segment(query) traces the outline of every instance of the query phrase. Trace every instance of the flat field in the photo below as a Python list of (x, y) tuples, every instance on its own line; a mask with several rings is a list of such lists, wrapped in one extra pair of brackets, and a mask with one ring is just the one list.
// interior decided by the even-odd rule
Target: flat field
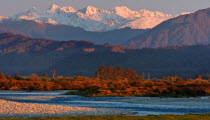
[[(24, 119), (27, 120), (210, 120), (210, 114), (191, 114), (187, 115), (156, 115), (140, 116), (79, 116), (63, 117), (58, 117), (44, 118), (40, 118)], [(3, 120), (24, 120), (22, 119), (0, 119)]]

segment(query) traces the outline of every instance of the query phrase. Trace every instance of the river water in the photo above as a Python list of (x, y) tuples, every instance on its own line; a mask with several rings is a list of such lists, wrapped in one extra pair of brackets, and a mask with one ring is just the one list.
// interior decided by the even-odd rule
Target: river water
[(61, 95), (67, 91), (61, 91), (39, 92), (34, 92), (14, 91), (0, 91), (0, 99), (8, 100), (13, 101), (24, 103), (31, 103), (48, 104), (55, 105), (72, 106), (81, 107), (102, 108), (115, 108), (127, 110), (136, 112), (135, 116), (136, 115), (146, 115), (153, 114), (151, 115), (170, 114), (185, 114), (196, 113), (201, 114), (206, 113), (210, 113), (210, 97), (190, 98), (169, 98), (147, 97), (85, 97), (73, 95)]

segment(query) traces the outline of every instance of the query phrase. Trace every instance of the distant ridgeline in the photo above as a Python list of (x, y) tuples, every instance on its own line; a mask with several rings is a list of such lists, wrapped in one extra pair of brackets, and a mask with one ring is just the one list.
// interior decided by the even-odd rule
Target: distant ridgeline
[[(74, 76), (79, 74), (85, 76), (93, 76), (95, 71), (102, 65), (115, 67), (119, 66), (123, 68), (130, 68), (137, 71), (138, 74), (145, 73), (145, 74), (150, 73), (151, 77), (158, 77), (176, 75), (187, 78), (193, 78), (197, 74), (201, 74), (204, 76), (208, 76), (210, 73), (210, 55), (210, 45), (191, 46), (175, 47), (162, 48), (150, 49), (129, 49), (119, 46), (114, 46), (109, 44), (101, 45), (96, 45), (93, 43), (86, 41), (57, 41), (41, 39), (35, 39), (28, 37), (6, 33), (4, 34), (0, 34), (0, 71), (6, 74), (11, 75), (17, 73), (26, 76), (32, 73), (35, 73), (40, 75), (43, 73), (52, 73), (50, 72), (53, 68), (57, 71), (57, 75), (62, 76)], [(128, 78), (132, 79), (136, 77), (135, 73), (130, 70), (128, 70), (123, 73), (124, 75), (128, 72), (134, 74)], [(112, 73), (113, 75), (116, 73)]]

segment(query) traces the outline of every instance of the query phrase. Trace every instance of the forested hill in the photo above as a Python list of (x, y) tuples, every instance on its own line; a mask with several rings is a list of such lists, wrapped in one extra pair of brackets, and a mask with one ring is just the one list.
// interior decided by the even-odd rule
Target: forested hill
[(151, 74), (151, 77), (159, 77), (176, 74), (182, 77), (192, 77), (194, 78), (196, 74), (204, 74), (206, 75), (210, 73), (210, 55), (210, 45), (201, 46), (181, 47), (176, 47), (156, 49), (126, 49), (122, 47), (118, 46), (107, 45), (95, 45), (92, 43), (85, 41), (66, 41), (66, 42), (46, 40), (42, 39), (34, 39), (21, 36), (17, 35), (7, 34), (0, 34), (0, 71), (6, 74), (12, 74), (19, 73), (22, 75), (27, 75), (33, 73), (41, 74), (44, 73), (50, 73), (51, 69), (55, 69), (58, 75), (68, 76), (71, 75), (84, 75), (93, 76), (97, 68), (102, 65), (111, 66), (119, 66), (125, 68), (130, 68), (136, 70), (140, 74), (143, 72)]
[(24, 52), (39, 52), (41, 51), (42, 53), (52, 51), (58, 50), (57, 51), (76, 46), (78, 47), (81, 46), (93, 46), (94, 44), (90, 42), (86, 41), (58, 41), (42, 39), (33, 39), (29, 37), (25, 37), (20, 35), (14, 35), (10, 33), (2, 33), (4, 34), (0, 34), (0, 53), (8, 53), (15, 52), (19, 53)]

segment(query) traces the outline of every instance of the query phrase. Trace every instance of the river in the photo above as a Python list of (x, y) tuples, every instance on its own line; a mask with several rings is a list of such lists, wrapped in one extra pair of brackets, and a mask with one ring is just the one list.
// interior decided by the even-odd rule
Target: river
[(74, 95), (61, 95), (67, 91), (51, 91), (35, 92), (13, 91), (0, 91), (0, 99), (8, 100), (13, 101), (24, 103), (33, 103), (46, 104), (55, 105), (72, 106), (81, 107), (102, 108), (115, 108), (127, 110), (136, 112), (135, 116), (136, 115), (146, 115), (153, 114), (151, 115), (170, 114), (180, 114), (178, 115), (185, 114), (196, 113), (201, 114), (206, 113), (210, 113), (210, 97), (190, 98), (170, 98), (148, 97), (86, 97)]

